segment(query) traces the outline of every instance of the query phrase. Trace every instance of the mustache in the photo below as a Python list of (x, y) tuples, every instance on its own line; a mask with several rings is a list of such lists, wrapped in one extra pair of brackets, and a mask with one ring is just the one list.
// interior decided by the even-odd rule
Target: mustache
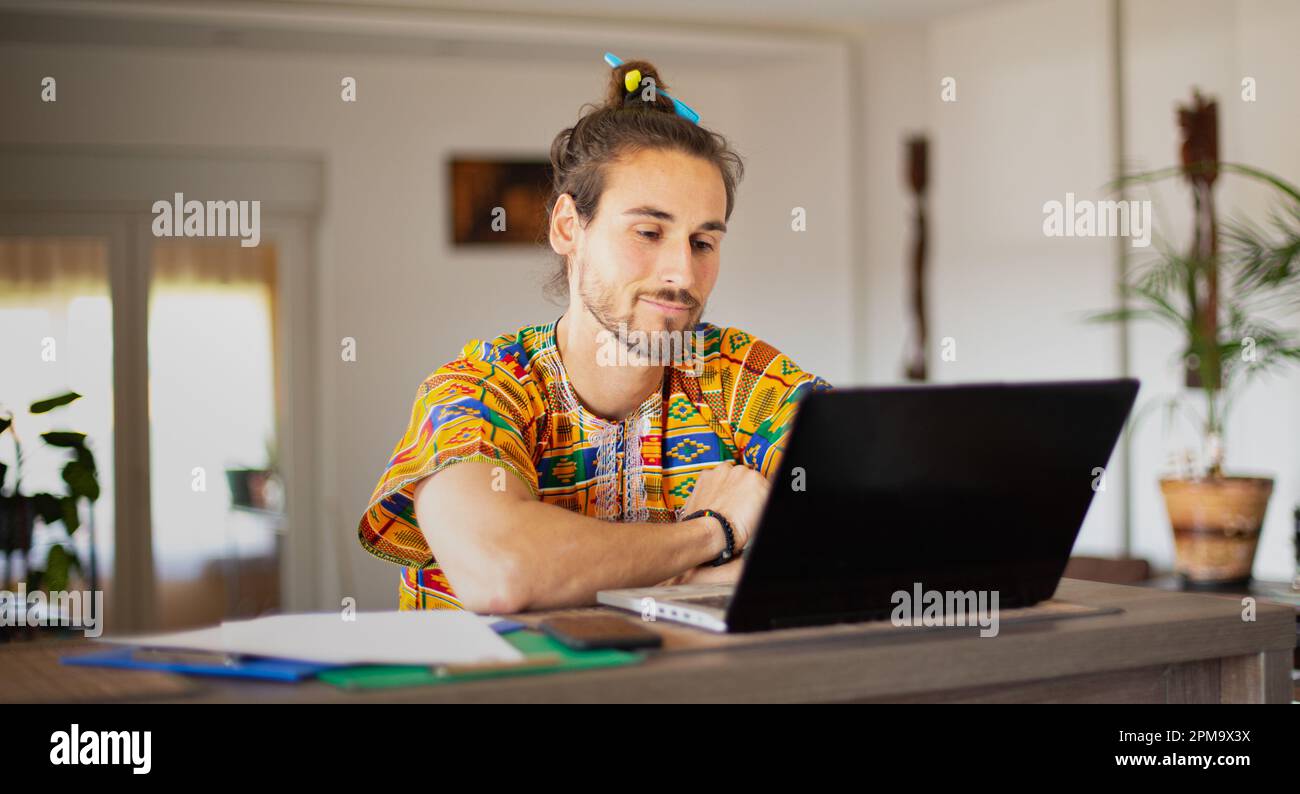
[(687, 290), (662, 289), (651, 293), (643, 293), (637, 298), (647, 298), (654, 301), (684, 306), (689, 309), (693, 309), (699, 306), (699, 300)]

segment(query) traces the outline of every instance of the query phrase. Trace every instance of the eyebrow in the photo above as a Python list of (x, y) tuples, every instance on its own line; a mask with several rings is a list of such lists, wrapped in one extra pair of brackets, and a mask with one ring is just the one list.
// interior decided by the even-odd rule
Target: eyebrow
[[(624, 211), (623, 215), (638, 215), (651, 217), (671, 223), (677, 219), (670, 213), (651, 206), (641, 206)], [(701, 224), (696, 230), (713, 231), (719, 231), (725, 234), (727, 230), (726, 224), (718, 220), (712, 220)]]

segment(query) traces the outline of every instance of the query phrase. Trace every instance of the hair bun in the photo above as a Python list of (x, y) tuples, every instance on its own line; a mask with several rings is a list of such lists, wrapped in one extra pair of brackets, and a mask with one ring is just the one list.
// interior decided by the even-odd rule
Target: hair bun
[[(670, 113), (676, 112), (672, 102), (661, 94), (669, 88), (661, 79), (655, 66), (647, 60), (629, 60), (612, 69), (604, 108), (609, 109), (640, 107), (650, 109), (660, 109)], [(640, 72), (640, 79), (633, 90), (629, 91), (626, 85), (628, 74), (634, 71)]]

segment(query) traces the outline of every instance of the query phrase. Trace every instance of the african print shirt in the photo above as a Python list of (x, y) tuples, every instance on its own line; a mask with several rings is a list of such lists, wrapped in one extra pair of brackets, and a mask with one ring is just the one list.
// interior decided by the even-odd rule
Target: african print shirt
[(614, 521), (664, 523), (676, 520), (700, 473), (728, 459), (750, 467), (770, 478), (776, 471), (797, 402), (809, 392), (830, 389), (828, 382), (803, 370), (776, 349), (741, 330), (700, 323), (695, 327), (698, 355), (690, 366), (665, 367), (663, 383), (627, 419), (610, 421), (591, 414), (576, 397), (559, 355), (553, 322), (465, 345), (457, 358), (436, 370), (419, 387), (405, 434), (399, 440), (359, 524), (359, 541), (373, 555), (406, 566), (399, 583), (399, 608), (462, 608), (449, 582), (438, 565), (417, 523), (413, 495), (418, 481), (460, 461), (487, 460), (522, 480), (538, 499), (583, 514)]

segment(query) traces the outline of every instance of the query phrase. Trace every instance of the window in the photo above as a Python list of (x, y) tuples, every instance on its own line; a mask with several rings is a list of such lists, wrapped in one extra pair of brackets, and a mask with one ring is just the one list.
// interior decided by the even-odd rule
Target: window
[[(108, 290), (107, 246), (103, 240), (83, 237), (0, 237), (0, 390), (0, 411), (14, 414), (14, 425), (22, 450), (21, 472), (17, 471), (17, 451), (13, 432), (0, 436), (0, 461), (9, 467), (2, 492), (10, 496), (20, 484), (22, 494), (67, 492), (61, 471), (70, 457), (67, 450), (46, 445), (39, 436), (49, 430), (72, 430), (87, 433), (87, 446), (95, 457), (101, 496), (92, 507), (83, 502), (80, 512), (81, 527), (70, 538), (83, 572), (69, 587), (110, 589), (113, 557), (114, 486), (113, 367), (112, 311)], [(7, 590), (26, 579), (28, 570), (44, 569), (51, 547), (69, 541), (62, 522), (48, 526), (36, 522), (30, 554), (15, 553), (0, 566), (0, 584)], [(71, 391), (81, 394), (81, 399), (47, 413), (29, 414), (32, 402)]]

